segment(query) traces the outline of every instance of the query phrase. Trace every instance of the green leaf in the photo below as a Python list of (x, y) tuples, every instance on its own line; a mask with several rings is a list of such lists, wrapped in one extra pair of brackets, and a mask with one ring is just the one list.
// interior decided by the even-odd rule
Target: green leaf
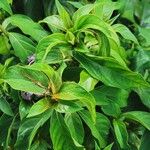
[(68, 42), (69, 43), (73, 45), (75, 44), (75, 36), (72, 32), (68, 31), (67, 32), (65, 37)]
[(138, 27), (139, 31), (139, 34), (145, 39), (146, 45), (150, 45), (150, 28), (146, 28)]
[[(110, 52), (111, 52), (110, 55), (122, 66), (124, 67), (122, 68), (129, 68), (127, 66), (127, 62), (129, 62), (125, 59), (127, 58), (127, 54), (124, 48), (122, 47), (117, 47), (115, 48), (114, 49), (112, 48)], [(116, 48), (118, 49), (116, 52)]]
[(150, 141), (149, 143), (150, 135), (150, 131), (148, 131), (146, 130), (143, 135), (141, 141), (140, 149), (138, 150), (148, 150), (150, 146)]
[[(139, 3), (137, 1), (137, 7), (139, 8), (137, 8), (139, 12), (138, 16), (140, 21), (140, 26), (145, 27), (148, 29), (150, 24), (150, 13), (149, 9), (150, 5), (149, 0), (147, 1), (148, 0), (144, 0), (140, 1), (142, 3)], [(143, 5), (142, 6), (142, 7), (139, 6)], [(137, 13), (136, 14), (137, 16)]]
[(78, 111), (83, 109), (81, 105), (78, 103), (77, 102), (75, 103), (72, 101), (60, 101), (55, 109), (57, 112), (64, 113), (74, 113)]
[(107, 117), (102, 114), (97, 112), (96, 115), (96, 124), (95, 125), (100, 135), (102, 136), (106, 143), (107, 143), (107, 141), (109, 137), (108, 138), (109, 135), (110, 123)]
[(29, 66), (25, 66), (22, 68), (24, 68), (35, 71), (40, 71), (44, 73), (46, 73), (44, 74), (48, 77), (49, 81), (48, 84), (49, 88), (51, 88), (53, 94), (58, 92), (60, 88), (62, 83), (61, 78), (61, 77), (57, 71), (56, 71), (50, 66), (46, 64), (42, 63), (35, 63)]
[(40, 114), (44, 112), (51, 107), (50, 100), (48, 98), (44, 98), (40, 100), (33, 105), (30, 109), (29, 113), (27, 117), (32, 117)]
[(17, 90), (39, 94), (44, 94), (47, 90), (48, 84), (48, 80), (46, 76), (46, 75), (39, 71), (32, 71), (28, 69), (21, 68), (20, 66), (11, 66), (6, 72), (4, 76), (4, 81), (10, 85), (13, 88)]
[(3, 79), (1, 79), (3, 75), (4, 71), (5, 73), (5, 68), (1, 63), (0, 66), (0, 84), (2, 84), (4, 82)]
[(105, 22), (96, 16), (92, 15), (85, 15), (79, 18), (79, 19), (75, 21), (74, 26), (74, 28), (73, 28), (75, 32), (80, 31), (91, 28), (91, 29), (98, 30), (105, 34), (105, 35), (110, 36), (110, 31), (109, 31)]
[(1, 8), (7, 12), (11, 15), (13, 14), (13, 13), (9, 4), (7, 1), (8, 0), (0, 0), (0, 8)]
[(79, 8), (83, 6), (84, 5), (80, 2), (67, 1), (68, 3), (72, 5), (76, 8)]
[(109, 104), (107, 105), (102, 106), (102, 108), (101, 108), (104, 113), (109, 116), (118, 117), (120, 116), (121, 112), (120, 108), (118, 104), (113, 102), (109, 102)]
[(66, 11), (64, 7), (60, 4), (59, 0), (55, 0), (57, 9), (60, 16), (63, 21), (64, 24), (66, 28), (70, 28), (72, 24), (72, 21), (71, 21), (69, 13)]
[(74, 143), (68, 128), (64, 120), (62, 115), (56, 112), (53, 112), (50, 123), (50, 134), (53, 145), (53, 149), (56, 150), (77, 150), (77, 148)]
[(103, 85), (103, 86), (95, 88), (92, 92), (91, 90), (91, 93), (94, 97), (96, 101), (96, 105), (103, 106), (104, 104), (104, 106), (109, 104), (111, 101), (111, 103), (115, 103), (119, 105), (119, 107), (126, 107), (127, 105), (127, 100), (129, 95), (129, 91), (127, 91), (123, 89), (116, 88)]
[(133, 22), (135, 22), (134, 17), (134, 4), (135, 2), (128, 0), (121, 0), (120, 2), (121, 6), (120, 9), (121, 15), (122, 17), (127, 19)]
[(6, 27), (10, 24), (16, 27), (20, 28), (23, 33), (29, 35), (34, 39), (37, 41), (41, 40), (44, 37), (48, 35), (48, 33), (37, 23), (36, 23), (28, 17), (24, 15), (14, 15), (6, 19), (3, 23), (3, 27), (6, 28), (8, 28)]
[(81, 17), (90, 13), (94, 7), (94, 4), (87, 4), (87, 5), (80, 7), (73, 15), (73, 21), (75, 21), (79, 19)]
[[(47, 55), (44, 61), (44, 63), (49, 64), (53, 64), (62, 63), (64, 60), (64, 56), (61, 50), (60, 49), (58, 50), (59, 49), (55, 50), (57, 49), (52, 49)], [(42, 55), (37, 54), (36, 61), (37, 62), (41, 62), (41, 59), (44, 55), (44, 51), (40, 54)]]
[(10, 140), (11, 140), (11, 134), (13, 129), (16, 122), (15, 123), (17, 115), (17, 113), (13, 118), (13, 119), (9, 127), (6, 140), (5, 147), (4, 149), (8, 149)]
[(106, 142), (105, 140), (108, 133), (109, 127), (109, 122), (105, 116), (99, 113), (96, 114), (96, 122), (94, 125), (92, 119), (88, 111), (84, 110), (83, 110), (78, 112), (81, 117), (90, 129), (92, 134), (98, 141), (99, 146), (102, 148), (104, 148), (106, 146)]
[(115, 143), (113, 143), (104, 148), (104, 150), (112, 150), (113, 144)]
[(95, 15), (99, 17), (100, 18), (105, 19), (103, 20), (108, 21), (113, 13), (114, 10), (116, 9), (115, 4), (114, 2), (107, 0), (105, 1), (96, 1), (95, 8), (94, 9), (94, 13), (93, 11), (94, 15)]
[(54, 99), (69, 100), (79, 100), (81, 102), (87, 107), (91, 114), (93, 120), (94, 122), (96, 117), (95, 108), (95, 100), (91, 94), (86, 91), (86, 90), (76, 83), (74, 82), (64, 82), (61, 87), (58, 93), (54, 94), (53, 97)]
[(38, 131), (38, 129), (44, 125), (49, 118), (50, 120), (50, 118), (52, 114), (52, 110), (48, 110), (46, 111), (42, 114), (40, 115), (42, 115), (41, 118), (34, 127), (29, 137), (29, 149), (30, 149), (32, 142), (33, 141), (35, 136)]
[(23, 35), (16, 33), (10, 32), (9, 34), (9, 38), (13, 48), (14, 48), (15, 54), (18, 58), (19, 57), (22, 62), (27, 62), (28, 55), (29, 56), (30, 56), (34, 54), (36, 49), (35, 50), (35, 45), (32, 40)]
[(13, 5), (12, 4), (13, 0), (7, 0), (9, 4)]
[(136, 69), (138, 72), (142, 72), (142, 73), (146, 70), (144, 69), (148, 69), (150, 65), (150, 60), (149, 62), (150, 58), (150, 51), (149, 50), (145, 50), (141, 48), (140, 48), (136, 56)]
[(81, 17), (76, 21), (75, 21), (74, 25), (73, 30), (76, 34), (76, 31), (79, 35), (79, 33), (87, 31), (88, 29), (92, 30), (91, 29), (95, 31), (95, 32), (99, 31), (101, 32), (108, 38), (111, 45), (111, 48), (116, 50), (118, 53), (118, 47), (120, 46), (120, 42), (116, 33), (112, 27), (108, 24), (98, 17), (94, 15), (85, 15)]
[(66, 31), (66, 27), (65, 27), (63, 22), (61, 18), (59, 17), (61, 16), (55, 15), (51, 15), (53, 16), (49, 16), (40, 21), (40, 23), (47, 23), (51, 30), (52, 29), (53, 31), (53, 28), (56, 28), (63, 31)]
[(93, 90), (98, 81), (91, 77), (87, 72), (83, 71), (80, 73), (80, 81), (79, 82), (80, 86), (81, 86), (89, 92), (89, 91)]
[(65, 35), (61, 33), (56, 33), (52, 34), (44, 38), (38, 43), (37, 48), (36, 55), (37, 53), (37, 59), (43, 62), (46, 58), (48, 54), (52, 49), (54, 47), (61, 44), (62, 45), (67, 45), (68, 43), (65, 38)]
[[(124, 70), (117, 68), (109, 67), (105, 66), (106, 64), (101, 60), (97, 58), (97, 59), (90, 57), (78, 52), (74, 53), (74, 55), (75, 58), (91, 76), (98, 80), (102, 81), (104, 84), (115, 87), (123, 89), (135, 88), (143, 86), (144, 87), (148, 87), (149, 85), (143, 78), (141, 75), (135, 72)], [(116, 78), (117, 76), (117, 80)]]
[(5, 60), (4, 67), (7, 68), (8, 68), (14, 59), (15, 58), (12, 57), (8, 58)]
[(99, 45), (100, 50), (99, 51), (99, 55), (102, 56), (110, 56), (110, 46), (109, 41), (106, 36), (102, 33), (98, 33), (100, 34), (97, 34), (97, 37)]
[(60, 65), (60, 66), (57, 71), (61, 78), (62, 78), (63, 73), (67, 66), (68, 65), (64, 62), (63, 61)]
[(142, 125), (149, 130), (150, 130), (150, 113), (149, 112), (137, 111), (130, 111), (132, 112), (127, 112), (121, 115), (127, 119), (132, 120), (138, 122)]
[(107, 95), (106, 96), (104, 92), (103, 94), (103, 90), (101, 93), (101, 88), (96, 89), (96, 88), (90, 92), (93, 96), (95, 99), (97, 107), (98, 106), (108, 105), (110, 100)]
[(50, 148), (50, 146), (45, 140), (41, 139), (40, 140), (36, 140), (32, 145), (30, 150), (48, 150), (46, 149)]
[(9, 53), (10, 46), (8, 40), (8, 38), (4, 36), (1, 35), (0, 38), (0, 46), (1, 44), (0, 50), (0, 54), (4, 55)]
[(83, 144), (84, 136), (84, 130), (82, 122), (80, 118), (77, 113), (74, 113), (70, 114), (66, 114), (65, 117), (65, 121), (70, 131), (72, 138), (80, 144), (82, 145)]
[(2, 97), (0, 97), (0, 110), (6, 114), (10, 116), (13, 116), (13, 113), (9, 103)]
[(130, 40), (136, 43), (137, 44), (139, 44), (136, 38), (132, 32), (124, 25), (120, 24), (117, 24), (113, 25), (114, 30), (119, 33), (122, 37), (128, 40)]
[(130, 149), (128, 143), (128, 135), (126, 127), (124, 123), (118, 120), (114, 120), (113, 123), (115, 133), (116, 137), (121, 149), (124, 149), (129, 150)]
[[(140, 139), (141, 137), (138, 137), (138, 134), (135, 131), (132, 130), (132, 131), (128, 132), (129, 133), (129, 140), (128, 141), (129, 141), (130, 149), (139, 149), (140, 146), (140, 143), (141, 143), (141, 139)], [(141, 131), (139, 130), (139, 131)], [(142, 131), (143, 132), (143, 131)], [(142, 133), (143, 134), (143, 133)]]
[(23, 79), (17, 79), (11, 78), (9, 79), (5, 79), (4, 81), (10, 85), (13, 89), (23, 91), (30, 92), (38, 94), (42, 94), (46, 92), (46, 90), (29, 81), (21, 80)]
[(136, 91), (140, 97), (143, 104), (149, 108), (150, 108), (150, 88), (140, 88), (136, 90)]
[(14, 58), (13, 57), (9, 57), (11, 58), (6, 59), (4, 65), (1, 65), (0, 63), (0, 79), (1, 77), (0, 81), (1, 79), (0, 84), (4, 82), (4, 81), (3, 77), (7, 70), (7, 69), (12, 62)]
[(0, 144), (5, 146), (7, 137), (8, 136), (8, 132), (10, 127), (13, 120), (13, 117), (11, 117), (7, 115), (3, 114), (0, 118), (0, 132), (1, 130), (0, 135)]
[(96, 141), (95, 142), (95, 150), (101, 150)]
[(29, 112), (29, 111), (31, 107), (31, 103), (29, 103), (23, 100), (21, 100), (19, 106), (19, 112), (20, 118), (21, 120), (25, 118)]
[(31, 147), (30, 146), (32, 143), (34, 137), (40, 127), (43, 126), (44, 123), (49, 119), (51, 115), (51, 111), (46, 111), (45, 113), (32, 118), (28, 118), (23, 121), (20, 126), (18, 131), (17, 140), (15, 144), (15, 149), (17, 150), (21, 149), (22, 150), (26, 150)]

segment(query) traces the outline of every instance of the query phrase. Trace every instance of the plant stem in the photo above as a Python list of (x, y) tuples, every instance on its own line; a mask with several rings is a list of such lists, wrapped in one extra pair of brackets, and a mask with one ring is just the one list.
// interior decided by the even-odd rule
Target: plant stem
[(4, 32), (4, 36), (5, 34), (8, 38), (8, 32), (3, 28), (1, 24), (0, 25), (0, 29), (3, 34)]

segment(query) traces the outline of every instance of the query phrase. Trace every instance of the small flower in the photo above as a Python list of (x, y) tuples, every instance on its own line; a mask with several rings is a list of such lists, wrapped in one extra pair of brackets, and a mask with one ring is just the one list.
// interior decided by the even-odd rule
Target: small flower
[(34, 54), (30, 56), (28, 56), (28, 60), (27, 60), (29, 64), (29, 65), (34, 63), (35, 61), (35, 54)]
[(25, 92), (21, 92), (21, 95), (24, 100), (31, 101), (32, 97), (33, 97), (33, 93)]

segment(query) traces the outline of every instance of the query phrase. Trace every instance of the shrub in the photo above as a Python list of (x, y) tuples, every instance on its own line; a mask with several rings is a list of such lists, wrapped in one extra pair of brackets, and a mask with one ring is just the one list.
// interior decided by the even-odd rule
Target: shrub
[(150, 78), (149, 74), (150, 54), (150, 18), (149, 16), (150, 2), (144, 0), (126, 1), (96, 0), (95, 2), (81, 1), (54, 1), (43, 0), (39, 1), (29, 0), (20, 2), (8, 0), (0, 0), (0, 19), (1, 23), (0, 28), (0, 105), (0, 143), (1, 149), (30, 150), (76, 150), (80, 149), (93, 150), (148, 150), (150, 145), (150, 115), (149, 111), (150, 105)]

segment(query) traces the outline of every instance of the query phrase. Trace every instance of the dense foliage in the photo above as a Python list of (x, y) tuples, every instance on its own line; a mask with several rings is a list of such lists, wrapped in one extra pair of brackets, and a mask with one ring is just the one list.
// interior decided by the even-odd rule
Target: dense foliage
[(53, 0), (0, 0), (0, 149), (9, 150), (113, 150), (148, 150), (150, 146), (150, 115), (149, 111), (150, 107), (150, 0), (99, 0), (93, 1), (81, 0), (77, 1)]

